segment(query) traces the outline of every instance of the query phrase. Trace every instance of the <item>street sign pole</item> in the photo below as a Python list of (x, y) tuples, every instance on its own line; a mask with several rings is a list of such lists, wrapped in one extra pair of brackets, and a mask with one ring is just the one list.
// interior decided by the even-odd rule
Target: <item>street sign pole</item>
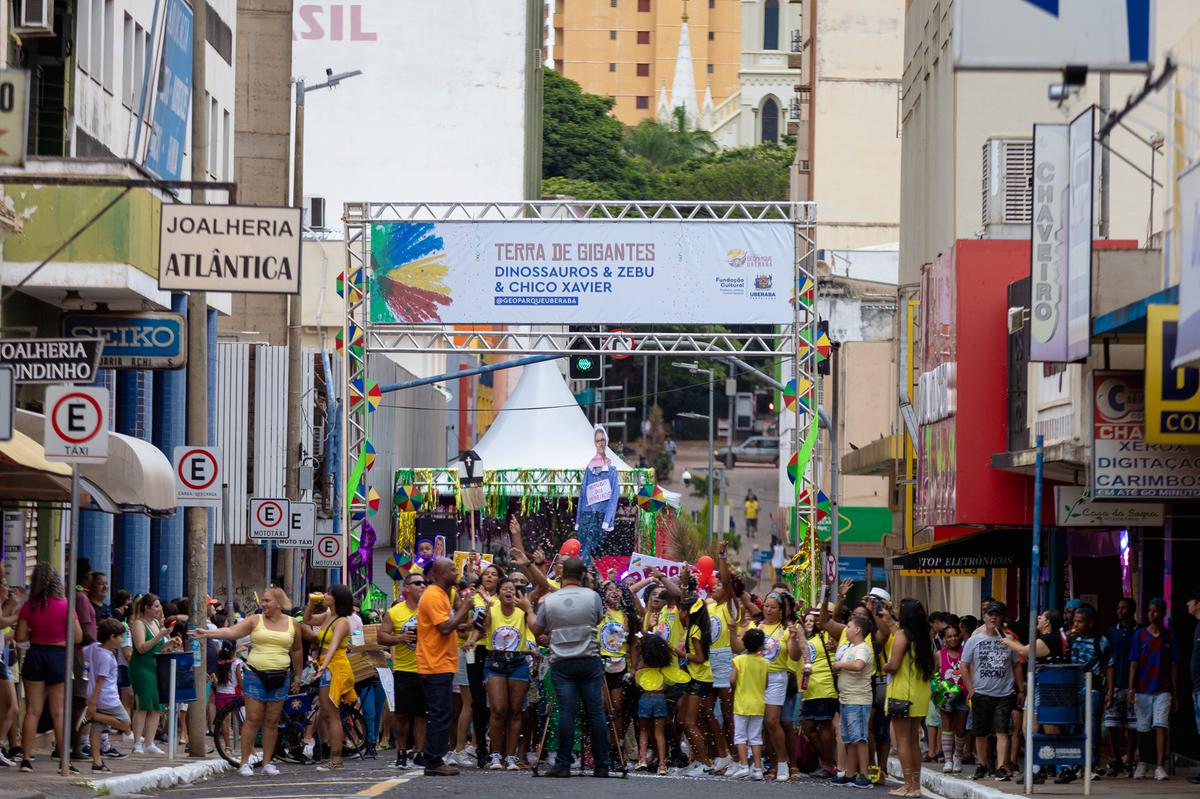
[(229, 485), (225, 482), (222, 486), (222, 506), (221, 504), (223, 538), (227, 592), (226, 599), (226, 626), (232, 626), (235, 622), (233, 610), (234, 592), (232, 557), (231, 532), (229, 520)]
[[(74, 630), (76, 619), (76, 603), (75, 586), (78, 578), (77, 567), (78, 558), (77, 545), (79, 533), (79, 465), (73, 462), (71, 466), (70, 531), (68, 562), (68, 579), (66, 589), (68, 604), (65, 645), (66, 653), (65, 673), (68, 683), (64, 695), (63, 729), (65, 734), (74, 729), (72, 720), (74, 680), (73, 676), (75, 645)], [(64, 777), (69, 776), (71, 746), (68, 741), (59, 741), (58, 745), (60, 756), (60, 775)], [(32, 751), (32, 742), (24, 744)]]

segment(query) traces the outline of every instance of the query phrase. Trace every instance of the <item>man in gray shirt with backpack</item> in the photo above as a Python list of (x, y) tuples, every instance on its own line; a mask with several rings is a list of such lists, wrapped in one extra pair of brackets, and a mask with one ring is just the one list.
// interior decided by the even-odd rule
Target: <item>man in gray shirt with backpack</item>
[(549, 635), (551, 672), (559, 714), (558, 745), (554, 766), (546, 773), (546, 777), (569, 777), (578, 702), (582, 698), (590, 728), (594, 763), (593, 777), (607, 777), (609, 770), (609, 739), (602, 696), (602, 684), (605, 677), (599, 650), (596, 630), (604, 611), (600, 595), (582, 585), (586, 567), (579, 557), (570, 557), (562, 563), (561, 587), (544, 598), (538, 611), (536, 623), (530, 625), (534, 633)]

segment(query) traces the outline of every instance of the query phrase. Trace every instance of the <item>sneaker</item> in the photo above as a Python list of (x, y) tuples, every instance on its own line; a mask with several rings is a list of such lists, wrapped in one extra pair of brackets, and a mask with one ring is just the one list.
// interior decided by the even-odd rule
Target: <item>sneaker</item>
[(781, 763), (777, 765), (775, 781), (780, 783), (788, 781), (790, 776), (788, 767), (786, 763)]
[(733, 762), (732, 757), (719, 757), (715, 758), (711, 767), (711, 773), (719, 773), (725, 771), (731, 766)]
[(160, 749), (154, 742), (150, 744), (145, 746), (144, 750), (146, 754), (152, 754), (159, 755), (164, 754), (164, 750)]
[(490, 762), (487, 767), (490, 770), (502, 770), (504, 766), (501, 755), (498, 753), (493, 752), (490, 758)]
[(328, 772), (339, 771), (343, 769), (343, 763), (333, 763), (332, 761), (328, 761), (316, 767), (316, 771), (326, 773)]
[(408, 769), (408, 756), (406, 750), (397, 750), (396, 758), (392, 768), (403, 769)]
[(303, 755), (306, 761), (312, 761), (315, 750), (315, 740), (307, 740), (303, 742)]
[(946, 760), (943, 765), (943, 773), (950, 774), (948, 773), (953, 773), (953, 769), (954, 765), (953, 760)]
[(764, 781), (764, 775), (762, 769), (756, 767), (751, 769), (750, 778), (753, 781)]
[(1162, 781), (1167, 780), (1169, 775), (1166, 770), (1163, 766), (1156, 766), (1154, 773), (1154, 779), (1157, 781)]
[(460, 752), (463, 756), (464, 755), (469, 758), (473, 759), (476, 757), (477, 751), (475, 745), (468, 742)]
[(1136, 767), (1134, 772), (1132, 778), (1138, 780), (1145, 778), (1147, 770), (1147, 764), (1143, 762), (1139, 762)]
[(526, 761), (530, 767), (537, 765), (538, 760), (536, 752), (528, 752), (526, 755)]
[(270, 763), (263, 767), (263, 775), (271, 777), (278, 776), (280, 773), (279, 769), (272, 763)]
[(1010, 774), (1007, 769), (1001, 766), (996, 769), (995, 778), (996, 782), (1005, 782), (1010, 780)]
[(703, 763), (697, 762), (693, 762), (686, 770), (682, 772), (680, 776), (687, 777), (702, 777), (707, 775), (706, 767)]
[(830, 784), (836, 786), (845, 786), (853, 783), (855, 780), (847, 775), (843, 774), (831, 780)]
[(424, 768), (425, 764), (425, 757), (423, 752), (416, 752), (411, 759), (411, 763), (412, 767), (417, 767)]
[(1110, 760), (1107, 767), (1106, 775), (1109, 777), (1117, 777), (1123, 770), (1123, 766), (1121, 762), (1116, 760)]
[(886, 776), (882, 769), (877, 765), (870, 765), (868, 768), (868, 772), (867, 776), (872, 783), (878, 785), (883, 785), (886, 780)]
[(122, 758), (126, 755), (111, 745), (102, 751), (102, 755), (107, 758), (118, 759)]
[(810, 775), (808, 775), (814, 779), (825, 780), (831, 779), (837, 775), (824, 767), (820, 767)]
[(858, 774), (854, 779), (852, 785), (853, 788), (871, 789), (874, 785), (864, 775)]
[(987, 767), (982, 764), (978, 764), (972, 777), (973, 780), (979, 780), (984, 779), (987, 775)]
[(1071, 768), (1062, 768), (1059, 772), (1055, 779), (1055, 784), (1068, 784), (1074, 781), (1076, 777), (1075, 771)]
[(962, 773), (963, 769), (963, 760), (961, 755), (955, 755), (953, 758), (953, 773)]
[(238, 774), (244, 777), (254, 777), (254, 771), (253, 766), (249, 764), (247, 764), (240, 766)]
[(735, 764), (735, 765), (727, 769), (725, 775), (727, 779), (738, 780), (744, 779), (750, 776), (751, 769), (740, 764)]
[(505, 758), (505, 770), (510, 771), (520, 771), (521, 767), (516, 756), (514, 755), (510, 755)]
[(22, 759), (20, 765), (20, 772), (33, 772), (33, 766), (31, 762), (27, 759)]
[(7, 768), (17, 766), (16, 762), (9, 758), (6, 753), (0, 750), (0, 766)]
[(550, 778), (569, 778), (571, 775), (570, 767), (566, 765), (559, 765), (557, 764), (545, 772), (544, 776)]
[(132, 749), (132, 754), (145, 754), (145, 749), (143, 744), (139, 742), (140, 743), (135, 743)]

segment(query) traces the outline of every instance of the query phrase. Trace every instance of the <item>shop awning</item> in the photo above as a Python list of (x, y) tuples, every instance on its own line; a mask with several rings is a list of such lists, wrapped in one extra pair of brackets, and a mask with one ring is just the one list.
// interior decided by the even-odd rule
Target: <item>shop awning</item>
[[(1077, 442), (1060, 442), (1044, 447), (1043, 470), (1046, 479), (1072, 484), (1085, 482), (1089, 453), (1085, 446)], [(994, 453), (990, 458), (990, 465), (994, 469), (1032, 476), (1035, 472), (1037, 450), (1033, 449)]]
[(876, 440), (865, 446), (844, 455), (841, 460), (841, 470), (843, 475), (872, 476), (893, 476), (902, 463), (904, 455), (904, 446), (902, 434), (892, 434)]
[(921, 550), (898, 555), (892, 559), (892, 567), (900, 569), (942, 570), (959, 569), (1009, 568), (1028, 566), (1031, 544), (1031, 532), (1026, 529), (997, 529), (959, 538)]
[(1097, 316), (1092, 320), (1092, 337), (1097, 338), (1138, 338), (1145, 336), (1147, 306), (1158, 304), (1174, 305), (1178, 303), (1179, 286), (1172, 286), (1105, 314)]
[[(80, 472), (83, 479), (98, 488), (113, 505), (113, 509), (156, 512), (174, 511), (176, 505), (173, 470), (171, 464), (162, 452), (149, 443), (133, 437), (109, 432), (109, 455), (106, 463), (81, 465)], [(17, 409), (14, 426), (41, 448), (44, 432), (44, 415)]]

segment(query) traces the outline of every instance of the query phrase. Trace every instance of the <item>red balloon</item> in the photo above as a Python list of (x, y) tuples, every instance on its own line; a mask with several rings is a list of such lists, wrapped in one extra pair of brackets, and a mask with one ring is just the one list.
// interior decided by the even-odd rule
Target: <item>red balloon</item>
[(581, 551), (581, 544), (576, 538), (570, 538), (563, 543), (560, 549), (560, 555), (567, 557), (575, 557), (579, 555)]
[(715, 565), (714, 561), (710, 556), (704, 555), (699, 558), (697, 562), (697, 567), (701, 575), (706, 577), (711, 575), (714, 571)]

